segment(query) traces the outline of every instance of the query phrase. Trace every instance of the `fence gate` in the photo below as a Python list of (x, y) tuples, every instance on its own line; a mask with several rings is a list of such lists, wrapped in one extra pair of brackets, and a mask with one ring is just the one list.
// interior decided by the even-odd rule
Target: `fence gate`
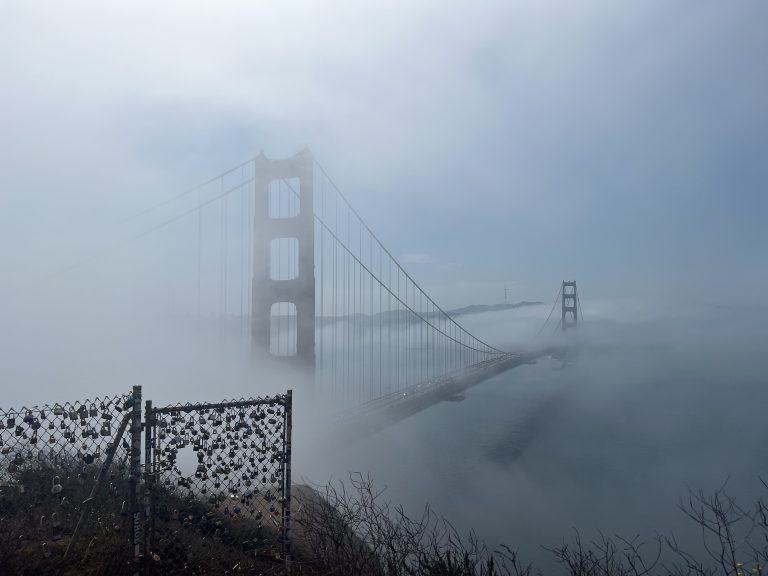
[(243, 399), (211, 404), (185, 404), (156, 408), (147, 401), (145, 447), (146, 505), (148, 510), (146, 569), (149, 574), (198, 573), (244, 573), (259, 572), (286, 561), (290, 553), (291, 455), (292, 392), (268, 398)]

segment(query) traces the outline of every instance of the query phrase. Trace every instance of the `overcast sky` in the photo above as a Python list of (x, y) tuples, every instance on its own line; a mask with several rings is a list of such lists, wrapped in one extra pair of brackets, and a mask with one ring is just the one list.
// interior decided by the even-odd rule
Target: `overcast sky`
[(768, 190), (768, 1), (430, 1), (42, 2), (5, 0), (0, 8), (0, 265), (11, 278), (33, 277), (98, 247), (122, 218), (263, 150), (271, 157), (290, 155), (308, 145), (378, 235), (414, 276), (448, 305), (502, 301), (504, 285), (512, 288), (512, 298), (551, 299), (561, 278), (578, 278), (584, 297), (684, 298), (687, 290), (696, 302), (758, 303), (768, 285)]

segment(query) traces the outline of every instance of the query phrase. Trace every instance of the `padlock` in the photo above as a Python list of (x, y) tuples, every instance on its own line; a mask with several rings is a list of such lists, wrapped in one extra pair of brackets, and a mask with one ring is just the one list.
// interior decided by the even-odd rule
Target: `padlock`
[(50, 421), (48, 425), (48, 429), (51, 430), (55, 429), (55, 425), (53, 421)]
[(31, 410), (27, 410), (27, 411), (23, 419), (23, 422), (27, 424), (31, 424), (33, 422), (34, 418), (33, 414)]
[(92, 404), (89, 410), (89, 416), (91, 417), (95, 417), (98, 415), (98, 411), (97, 408), (95, 404)]
[(58, 476), (53, 477), (51, 492), (53, 495), (57, 495), (61, 493), (63, 489), (62, 484), (61, 486), (60, 477)]
[(93, 463), (94, 459), (94, 455), (90, 453), (86, 453), (84, 454), (83, 455), (83, 461), (87, 464), (89, 465)]
[(53, 412), (55, 416), (60, 416), (64, 415), (64, 411), (63, 407), (59, 404), (58, 403), (54, 405)]
[(55, 542), (61, 539), (63, 535), (62, 525), (58, 514), (54, 512), (51, 516), (52, 535), (51, 539)]

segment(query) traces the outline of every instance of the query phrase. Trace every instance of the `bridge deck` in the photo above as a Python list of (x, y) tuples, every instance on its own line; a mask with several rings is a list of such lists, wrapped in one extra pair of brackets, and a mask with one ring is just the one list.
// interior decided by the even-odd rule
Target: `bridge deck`
[(443, 401), (461, 401), (465, 391), (493, 377), (523, 364), (531, 364), (536, 362), (538, 358), (549, 356), (557, 356), (565, 352), (559, 348), (547, 348), (539, 351), (515, 354), (506, 354), (471, 366), (426, 382), (420, 382), (404, 390), (376, 399), (342, 415), (338, 420), (339, 427), (349, 437), (358, 437), (378, 431), (407, 418)]

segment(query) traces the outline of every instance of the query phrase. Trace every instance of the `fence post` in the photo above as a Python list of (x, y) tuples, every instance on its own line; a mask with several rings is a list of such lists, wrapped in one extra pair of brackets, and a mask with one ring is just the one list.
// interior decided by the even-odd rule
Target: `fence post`
[(284, 466), (283, 475), (284, 488), (282, 510), (283, 551), (286, 563), (290, 560), (291, 530), (291, 446), (292, 424), (292, 390), (288, 390), (286, 394), (285, 407), (284, 405), (285, 417), (283, 443)]
[(145, 403), (144, 426), (145, 441), (144, 464), (144, 506), (145, 536), (143, 553), (145, 562), (145, 573), (148, 573), (147, 566), (149, 565), (153, 542), (154, 516), (154, 494), (153, 457), (153, 446), (155, 430), (154, 427), (154, 414), (152, 408), (152, 401), (147, 399)]
[(141, 441), (142, 425), (141, 386), (133, 386), (131, 418), (130, 475), (129, 482), (130, 506), (132, 522), (131, 540), (133, 553), (132, 564), (132, 573), (136, 576), (142, 575), (142, 550), (143, 528), (142, 496), (137, 488), (141, 478)]

